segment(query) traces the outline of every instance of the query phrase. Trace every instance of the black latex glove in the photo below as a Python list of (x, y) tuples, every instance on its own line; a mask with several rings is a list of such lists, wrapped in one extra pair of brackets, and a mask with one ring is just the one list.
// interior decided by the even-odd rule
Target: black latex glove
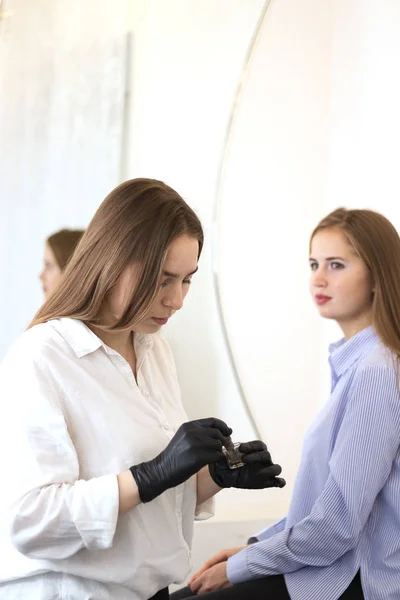
[(226, 439), (232, 432), (225, 422), (216, 418), (207, 418), (188, 422), (181, 425), (167, 447), (160, 454), (150, 461), (141, 463), (130, 468), (132, 474), (138, 487), (140, 497), (142, 502), (149, 502), (162, 493), (167, 489), (177, 486), (199, 471), (204, 466), (221, 458), (222, 454), (222, 446), (226, 443)]
[(281, 472), (281, 467), (277, 464), (273, 464), (271, 457), (266, 445), (261, 441), (257, 440), (252, 442), (242, 443), (238, 450), (243, 453), (242, 460), (246, 465), (235, 469), (230, 469), (224, 456), (217, 461), (209, 465), (209, 471), (212, 478), (220, 487), (224, 488), (231, 487), (249, 489), (260, 489), (272, 487), (278, 487), (282, 488), (286, 485), (286, 481), (282, 478), (277, 477)]

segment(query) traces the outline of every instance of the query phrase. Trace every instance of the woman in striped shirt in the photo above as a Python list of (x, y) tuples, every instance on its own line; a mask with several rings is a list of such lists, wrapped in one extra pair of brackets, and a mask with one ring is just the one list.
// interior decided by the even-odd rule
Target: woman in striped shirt
[(337, 209), (321, 221), (312, 234), (310, 243), (311, 293), (322, 317), (335, 320), (343, 330), (344, 338), (331, 346), (329, 359), (332, 376), (331, 396), (308, 431), (304, 443), (303, 454), (287, 518), (251, 537), (247, 546), (221, 551), (208, 561), (191, 579), (189, 588), (172, 596), (176, 599), (193, 595), (210, 600), (246, 598), (268, 600), (398, 600), (400, 595), (400, 239), (392, 223), (374, 211)]

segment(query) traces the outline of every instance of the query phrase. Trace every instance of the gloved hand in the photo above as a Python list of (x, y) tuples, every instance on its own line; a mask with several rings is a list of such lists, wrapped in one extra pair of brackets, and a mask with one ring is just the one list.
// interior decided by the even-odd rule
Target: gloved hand
[(242, 460), (245, 464), (241, 467), (234, 469), (230, 469), (224, 456), (217, 461), (209, 465), (209, 471), (212, 478), (220, 487), (224, 488), (231, 487), (249, 489), (260, 489), (272, 487), (278, 487), (282, 488), (286, 485), (286, 481), (282, 478), (277, 477), (281, 472), (281, 467), (277, 464), (273, 464), (266, 445), (261, 441), (257, 440), (252, 442), (242, 443), (238, 450), (243, 453)]
[(222, 455), (222, 447), (232, 432), (225, 422), (216, 418), (207, 418), (198, 420), (186, 422), (181, 425), (167, 447), (157, 456), (152, 460), (132, 466), (130, 470), (136, 482), (142, 502), (149, 502), (166, 490), (181, 484), (207, 464), (219, 460)]

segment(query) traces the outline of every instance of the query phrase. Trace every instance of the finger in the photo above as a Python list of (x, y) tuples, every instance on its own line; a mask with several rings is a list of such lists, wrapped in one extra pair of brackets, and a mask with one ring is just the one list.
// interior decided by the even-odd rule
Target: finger
[(191, 579), (195, 579), (203, 573), (208, 567), (207, 568), (207, 563), (204, 563), (200, 569), (199, 569), (192, 575)]
[(202, 435), (201, 437), (204, 441), (204, 443), (211, 447), (215, 448), (217, 442), (219, 450), (222, 450), (222, 446), (225, 446), (227, 442), (226, 443), (227, 438), (223, 435), (219, 429), (209, 428), (205, 428), (207, 429), (202, 430)]
[(202, 579), (201, 575), (192, 582), (188, 584), (192, 592), (195, 594), (199, 591), (202, 585)]
[(223, 440), (223, 436), (218, 430), (208, 429), (203, 432), (207, 435), (202, 435), (198, 441), (201, 445), (211, 449), (218, 449), (222, 452)]
[(197, 590), (197, 594), (199, 595), (206, 594), (208, 595), (209, 593), (214, 591), (218, 589), (218, 588), (211, 585), (210, 583), (208, 574), (207, 573), (201, 581), (200, 585)]
[[(263, 483), (267, 487), (280, 487), (280, 483), (278, 483), (278, 478), (275, 477), (281, 472), (281, 467), (278, 465), (273, 465), (270, 467), (265, 467), (258, 470), (254, 475), (259, 483), (259, 484)], [(244, 470), (246, 467), (243, 467)]]
[(188, 585), (193, 592), (192, 587), (194, 587), (196, 585), (196, 581), (204, 574), (207, 569), (202, 568), (190, 578)]
[(213, 566), (222, 562), (224, 562), (233, 554), (243, 549), (245, 547), (238, 547), (240, 548), (228, 549), (224, 549), (219, 551), (206, 561), (203, 565), (191, 578), (188, 585), (190, 587), (193, 582), (206, 571)]
[(273, 465), (266, 467), (265, 467), (260, 470), (260, 475), (261, 473), (267, 475), (271, 477), (275, 477), (279, 475), (282, 471), (282, 470), (281, 466), (277, 464), (273, 464)]
[(192, 422), (197, 424), (200, 427), (207, 427), (205, 428), (211, 427), (217, 429), (221, 432), (223, 436), (229, 436), (232, 434), (232, 430), (225, 422), (217, 418), (211, 417), (209, 418), (199, 419), (199, 420)]
[(283, 488), (286, 484), (286, 483), (285, 479), (277, 477), (275, 480), (275, 484), (274, 487)]
[(226, 550), (222, 550), (220, 551), (219, 551), (209, 559), (205, 562), (202, 568), (202, 571), (206, 570), (219, 563), (222, 562), (226, 561), (228, 557), (227, 556)]
[(195, 574), (193, 574), (189, 581), (190, 582), (188, 584), (190, 588), (195, 582), (208, 568), (205, 563)]
[(241, 457), (243, 462), (248, 464), (255, 463), (259, 463), (267, 466), (271, 466), (273, 465), (270, 453), (267, 451), (260, 452), (254, 452), (250, 454), (245, 454)]
[(193, 575), (188, 582), (188, 586), (191, 588), (192, 588), (192, 584), (193, 586), (196, 580), (201, 574), (204, 571), (199, 571)]
[(217, 439), (220, 440), (222, 446), (227, 447), (228, 447), (229, 443), (231, 440), (230, 436), (224, 436), (220, 430), (216, 428), (207, 428), (202, 430), (202, 434), (205, 434), (204, 433), (211, 438)]
[(231, 446), (232, 442), (231, 437), (229, 436), (223, 436), (223, 445), (226, 447)]
[(267, 451), (267, 447), (265, 443), (260, 440), (255, 440), (253, 441), (241, 443), (239, 447), (239, 451), (243, 453), (248, 453), (262, 451)]

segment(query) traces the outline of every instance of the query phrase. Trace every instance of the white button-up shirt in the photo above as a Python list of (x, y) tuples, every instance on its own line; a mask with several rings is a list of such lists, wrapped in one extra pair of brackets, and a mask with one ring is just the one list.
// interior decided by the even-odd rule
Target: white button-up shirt
[(127, 362), (116, 352), (108, 347), (80, 321), (65, 318), (38, 325), (22, 334), (10, 350), (0, 367), (0, 395), (2, 406), (0, 425), (0, 468), (1, 478), (0, 509), (0, 599), (11, 600), (25, 598), (32, 600), (76, 599), (111, 600), (145, 600), (171, 583), (183, 581), (189, 571), (190, 548), (195, 513), (199, 519), (210, 515), (213, 508), (208, 505), (196, 508), (196, 477), (173, 489), (169, 489), (150, 503), (141, 504), (120, 517), (117, 474), (140, 462), (151, 459), (164, 449), (186, 416), (182, 406), (173, 358), (167, 342), (158, 334), (134, 334), (134, 341), (137, 360), (137, 383)]

